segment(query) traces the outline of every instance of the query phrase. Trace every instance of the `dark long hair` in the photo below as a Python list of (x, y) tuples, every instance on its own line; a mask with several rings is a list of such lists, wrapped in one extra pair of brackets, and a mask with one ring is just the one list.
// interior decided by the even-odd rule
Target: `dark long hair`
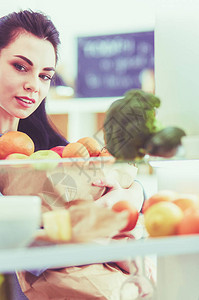
[[(9, 14), (1, 18), (0, 19), (0, 51), (16, 38), (19, 33), (24, 30), (32, 34), (41, 39), (47, 40), (52, 44), (54, 48), (57, 62), (58, 56), (58, 47), (60, 43), (59, 34), (57, 30), (52, 22), (49, 17), (39, 12), (34, 12), (31, 10), (22, 10), (24, 11), (14, 12)], [(31, 137), (35, 144), (35, 150), (45, 149), (49, 149), (55, 146), (68, 144), (68, 142), (53, 126), (50, 122), (47, 116), (45, 108), (45, 98), (38, 108), (28, 117), (24, 119), (20, 119), (19, 123), (18, 130), (23, 132), (27, 134)]]

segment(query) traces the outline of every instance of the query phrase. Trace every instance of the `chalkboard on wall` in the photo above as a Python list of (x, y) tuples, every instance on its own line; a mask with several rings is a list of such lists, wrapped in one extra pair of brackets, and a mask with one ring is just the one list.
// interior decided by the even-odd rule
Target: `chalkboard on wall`
[(77, 37), (77, 57), (78, 61), (77, 66), (78, 71), (77, 72), (76, 93), (78, 97), (114, 97), (123, 95), (127, 90), (132, 89), (141, 88), (142, 75), (145, 70), (154, 70), (154, 31), (148, 31), (146, 32), (139, 32), (97, 36)]

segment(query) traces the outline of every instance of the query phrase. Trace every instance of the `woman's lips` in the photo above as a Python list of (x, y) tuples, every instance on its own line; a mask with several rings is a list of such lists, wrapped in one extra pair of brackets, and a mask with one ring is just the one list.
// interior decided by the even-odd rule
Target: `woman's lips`
[(28, 108), (26, 107), (31, 107), (35, 102), (35, 100), (27, 97), (16, 97), (18, 96), (15, 97), (18, 103), (22, 106)]

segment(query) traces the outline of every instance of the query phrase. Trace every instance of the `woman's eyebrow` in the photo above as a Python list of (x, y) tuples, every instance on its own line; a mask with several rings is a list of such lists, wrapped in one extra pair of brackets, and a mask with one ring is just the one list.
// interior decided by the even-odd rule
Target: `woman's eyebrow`
[(32, 61), (25, 57), (21, 55), (14, 55), (14, 56), (22, 59), (27, 62), (30, 66), (34, 66), (33, 65)]
[(42, 69), (45, 71), (54, 71), (55, 73), (55, 68), (51, 67), (46, 67)]
[[(28, 58), (21, 55), (14, 55), (14, 56), (22, 59), (27, 62), (30, 66), (34, 66), (33, 65), (32, 61), (28, 59)], [(44, 68), (43, 69), (43, 70), (48, 71), (55, 71), (55, 68), (51, 67), (46, 67)]]

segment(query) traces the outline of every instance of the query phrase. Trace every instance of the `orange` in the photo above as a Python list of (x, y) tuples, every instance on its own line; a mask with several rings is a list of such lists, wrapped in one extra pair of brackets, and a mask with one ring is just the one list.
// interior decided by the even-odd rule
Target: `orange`
[(123, 200), (124, 201), (119, 201), (115, 203), (112, 207), (112, 210), (116, 212), (120, 212), (125, 210), (128, 211), (128, 221), (125, 227), (121, 230), (122, 232), (127, 231), (129, 231), (133, 229), (136, 225), (139, 215), (138, 211), (135, 206), (127, 201)]
[(109, 151), (105, 148), (103, 148), (100, 152), (99, 156), (112, 156)]
[(183, 212), (178, 206), (171, 202), (166, 201), (162, 201), (162, 202), (157, 203), (148, 208), (144, 215), (144, 221), (146, 229), (149, 234), (149, 236), (154, 237), (166, 236), (175, 235), (177, 232), (177, 227), (183, 218), (184, 215)]
[(115, 157), (111, 154), (110, 153), (106, 148), (103, 148), (100, 152), (99, 156), (102, 157), (109, 157), (114, 160), (115, 160)]
[(94, 138), (90, 137), (84, 137), (80, 139), (77, 142), (82, 144), (86, 147), (88, 151), (90, 156), (92, 157), (99, 156), (100, 152), (101, 152), (101, 148), (99, 143)]
[(88, 158), (90, 157), (89, 153), (87, 149), (83, 144), (76, 142), (72, 143), (71, 143), (67, 145), (66, 145), (62, 153), (62, 157), (64, 158), (71, 157), (81, 157)]
[(115, 157), (110, 154), (106, 148), (103, 148), (100, 152), (99, 157), (101, 157), (103, 162), (103, 158), (106, 158), (104, 160), (109, 163), (111, 163), (115, 162), (116, 158), (115, 160)]
[(179, 198), (174, 199), (173, 202), (174, 203), (178, 206), (184, 211), (189, 208), (194, 206), (198, 206), (199, 208), (199, 199), (197, 195), (189, 194), (181, 194), (180, 193)]
[(184, 212), (184, 216), (180, 223), (179, 223), (177, 232), (179, 235), (188, 234), (199, 234), (199, 208), (197, 207), (192, 207), (188, 209), (187, 209), (185, 213)]
[(148, 208), (153, 205), (159, 202), (166, 201), (173, 201), (179, 195), (175, 192), (170, 190), (160, 190), (160, 191), (154, 194), (144, 202), (142, 210), (143, 213), (145, 213)]
[(19, 153), (24, 154), (29, 156), (30, 155), (33, 153), (35, 148), (34, 143), (30, 137), (26, 134), (22, 132), (16, 131), (11, 131), (4, 134), (0, 137), (0, 159), (4, 159), (9, 155), (13, 153)]

